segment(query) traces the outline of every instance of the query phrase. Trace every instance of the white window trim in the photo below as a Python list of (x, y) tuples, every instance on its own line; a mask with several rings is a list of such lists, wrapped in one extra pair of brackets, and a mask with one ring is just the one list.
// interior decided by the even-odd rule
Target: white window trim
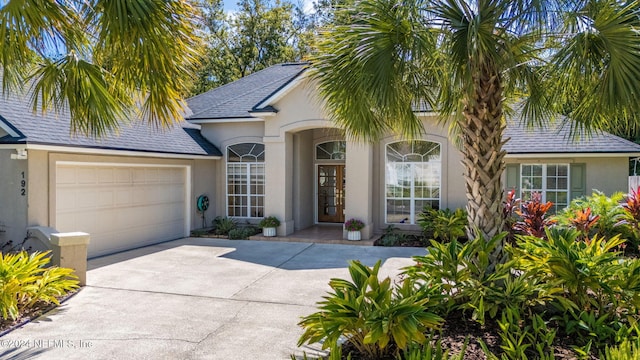
[[(385, 158), (383, 190), (384, 188), (384, 224), (399, 226), (408, 225), (417, 225), (417, 216), (419, 212), (416, 212), (415, 205), (416, 198), (415, 197), (415, 178), (412, 177), (411, 182), (411, 196), (408, 198), (389, 198), (387, 195), (387, 170), (389, 162), (388, 159), (388, 146), (395, 143), (407, 142), (406, 140), (396, 141), (384, 144), (384, 154)], [(410, 200), (410, 207), (409, 222), (407, 223), (388, 222), (388, 200), (393, 199)], [(438, 144), (440, 152), (440, 160), (438, 161), (440, 168), (438, 180), (439, 184), (439, 195), (437, 199), (441, 209), (442, 205), (442, 188), (443, 190), (442, 175), (443, 170), (442, 163), (443, 146), (441, 142), (429, 140), (414, 140), (419, 141), (428, 142)], [(401, 162), (404, 164), (412, 164), (412, 168), (414, 164), (422, 164), (427, 162)], [(423, 197), (418, 200), (425, 200)], [(434, 199), (426, 199), (429, 200), (436, 200)]]
[[(520, 198), (523, 198), (523, 193), (525, 189), (523, 183), (523, 166), (542, 166), (542, 188), (540, 191), (542, 195), (542, 202), (545, 203), (547, 202), (547, 168), (549, 165), (562, 166), (566, 166), (567, 170), (567, 186), (566, 190), (567, 194), (567, 206), (571, 203), (571, 199), (570, 195), (571, 191), (571, 168), (569, 163), (521, 163), (520, 166), (520, 176), (519, 180), (520, 192)], [(529, 190), (526, 192), (530, 192), (533, 190)]]
[[(235, 219), (262, 219), (265, 217), (255, 217), (251, 216), (251, 197), (263, 197), (263, 216), (264, 214), (264, 199), (267, 194), (257, 195), (251, 193), (251, 185), (250, 181), (251, 175), (251, 165), (262, 165), (265, 171), (266, 171), (265, 161), (259, 162), (229, 162), (228, 157), (229, 147), (240, 144), (250, 143), (255, 144), (262, 144), (258, 142), (247, 142), (242, 142), (228, 145), (224, 154), (225, 158), (225, 213), (227, 217)], [(246, 207), (248, 216), (230, 216), (229, 211), (230, 203), (229, 205), (229, 164), (240, 165), (245, 165), (247, 169), (246, 174), (247, 194), (236, 194), (236, 196), (247, 196), (247, 201)], [(266, 177), (263, 173), (265, 185), (266, 187)]]

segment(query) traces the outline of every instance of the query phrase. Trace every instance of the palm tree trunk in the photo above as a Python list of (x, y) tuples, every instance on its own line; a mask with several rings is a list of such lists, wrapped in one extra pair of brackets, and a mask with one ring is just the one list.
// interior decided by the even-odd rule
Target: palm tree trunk
[(503, 94), (500, 75), (490, 66), (483, 66), (474, 82), (476, 86), (474, 97), (465, 104), (464, 115), (461, 126), (463, 137), (463, 154), (464, 176), (466, 184), (467, 206), (469, 226), (466, 231), (470, 238), (474, 238), (477, 234), (489, 239), (502, 231), (504, 222), (501, 212), (503, 193), (501, 177), (505, 167), (503, 160), (506, 152), (501, 149), (505, 142), (501, 139), (504, 127), (502, 120), (502, 98)]

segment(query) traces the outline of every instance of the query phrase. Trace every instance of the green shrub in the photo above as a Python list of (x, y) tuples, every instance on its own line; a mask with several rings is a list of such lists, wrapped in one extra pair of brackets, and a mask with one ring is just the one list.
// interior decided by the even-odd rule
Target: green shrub
[(253, 227), (240, 227), (242, 228), (237, 228), (230, 230), (228, 235), (230, 240), (236, 240), (247, 239), (251, 236), (255, 235), (259, 230), (257, 228)]
[(25, 251), (13, 254), (0, 254), (0, 312), (4, 320), (15, 319), (24, 311), (41, 302), (59, 304), (58, 298), (73, 290), (78, 288), (78, 281), (71, 268), (47, 267), (49, 252), (29, 254)]
[(427, 256), (414, 256), (415, 264), (404, 269), (404, 274), (414, 281), (437, 284), (445, 296), (443, 303), (447, 312), (454, 309), (472, 311), (472, 319), (484, 324), (486, 313), (492, 318), (496, 316), (499, 310), (505, 306), (520, 307), (519, 292), (523, 288), (532, 293), (530, 281), (522, 279), (519, 283), (522, 287), (510, 286), (514, 283), (505, 280), (513, 276), (508, 265), (502, 264), (491, 270), (492, 256), (498, 246), (502, 246), (503, 241), (508, 233), (502, 233), (488, 240), (479, 235), (463, 244), (455, 240), (443, 244), (432, 239), (431, 246), (427, 248)]
[(383, 235), (378, 242), (379, 245), (384, 246), (400, 246), (404, 243), (411, 242), (415, 243), (419, 241), (419, 243), (425, 242), (419, 237), (400, 232), (395, 226), (389, 225), (384, 231)]
[(449, 351), (443, 350), (441, 340), (435, 341), (427, 341), (423, 346), (415, 345), (411, 347), (400, 356), (397, 360), (463, 360), (468, 343), (468, 338), (466, 338), (462, 348), (458, 354), (454, 355), (449, 355)]
[(576, 214), (583, 212), (587, 209), (595, 216), (599, 217), (596, 223), (590, 227), (587, 236), (591, 237), (596, 235), (608, 238), (621, 233), (623, 238), (628, 238), (629, 231), (620, 226), (620, 222), (624, 217), (625, 210), (620, 204), (625, 196), (621, 193), (616, 193), (609, 197), (599, 191), (595, 190), (590, 196), (574, 199), (567, 208), (555, 216), (559, 226), (568, 227), (575, 227), (571, 220), (576, 218)]
[(467, 223), (467, 212), (463, 209), (456, 209), (454, 212), (449, 209), (439, 210), (433, 209), (429, 207), (425, 207), (422, 213), (419, 214), (417, 222), (421, 227), (425, 235), (438, 239), (444, 242), (452, 241), (464, 236), (466, 232)]
[(438, 302), (430, 296), (438, 296), (439, 291), (436, 287), (420, 286), (408, 280), (404, 281), (401, 286), (393, 286), (389, 278), (379, 281), (378, 276), (381, 260), (372, 269), (357, 261), (351, 261), (349, 265), (351, 280), (332, 279), (329, 284), (333, 291), (326, 296), (324, 301), (319, 302), (319, 311), (303, 318), (299, 324), (305, 331), (299, 340), (298, 345), (323, 341), (323, 349), (329, 348), (333, 351), (340, 337), (344, 337), (362, 354), (372, 359), (379, 359), (389, 356), (395, 350), (396, 354), (414, 344), (424, 344), (427, 339), (424, 334), (427, 330), (439, 327), (442, 321), (440, 317), (428, 311), (429, 307)]
[(596, 236), (589, 241), (578, 241), (579, 232), (571, 229), (553, 229), (547, 231), (547, 240), (531, 236), (523, 236), (518, 239), (519, 266), (521, 270), (526, 271), (548, 283), (555, 283), (561, 286), (567, 299), (573, 303), (577, 309), (587, 309), (596, 306), (601, 314), (615, 310), (615, 302), (617, 295), (622, 295), (622, 290), (617, 284), (622, 280), (623, 272), (619, 252), (612, 251), (625, 241), (617, 236), (607, 240)]
[(230, 231), (237, 228), (237, 223), (232, 219), (227, 217), (223, 217), (217, 216), (213, 221), (213, 229), (216, 235), (229, 235)]
[(274, 216), (270, 216), (262, 219), (259, 223), (259, 227), (262, 228), (274, 228), (280, 226), (280, 221)]
[(640, 339), (636, 338), (631, 340), (626, 339), (616, 346), (607, 347), (601, 357), (602, 360), (635, 360), (640, 359)]

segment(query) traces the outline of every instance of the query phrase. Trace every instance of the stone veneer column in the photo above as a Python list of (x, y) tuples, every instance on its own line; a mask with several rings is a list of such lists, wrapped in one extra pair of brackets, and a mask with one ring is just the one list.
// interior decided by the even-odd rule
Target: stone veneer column
[(285, 133), (284, 137), (264, 137), (265, 153), (265, 211), (264, 216), (275, 216), (281, 221), (281, 225), (277, 230), (277, 236), (285, 236), (294, 232), (293, 207), (292, 197), (293, 193), (293, 135), (290, 133)]
[(345, 212), (345, 220), (356, 218), (362, 220), (365, 224), (365, 228), (361, 231), (362, 239), (369, 239), (373, 234), (373, 175), (373, 146), (368, 143), (356, 143), (351, 141), (347, 141), (346, 148), (346, 186), (345, 193), (346, 197)]

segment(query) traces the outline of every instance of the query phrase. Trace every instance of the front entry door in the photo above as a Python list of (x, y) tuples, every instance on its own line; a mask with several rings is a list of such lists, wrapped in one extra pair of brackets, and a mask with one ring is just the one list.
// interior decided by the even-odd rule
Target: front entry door
[(318, 197), (317, 201), (318, 207), (318, 222), (327, 222), (340, 223), (344, 222), (345, 176), (345, 165), (318, 165)]

